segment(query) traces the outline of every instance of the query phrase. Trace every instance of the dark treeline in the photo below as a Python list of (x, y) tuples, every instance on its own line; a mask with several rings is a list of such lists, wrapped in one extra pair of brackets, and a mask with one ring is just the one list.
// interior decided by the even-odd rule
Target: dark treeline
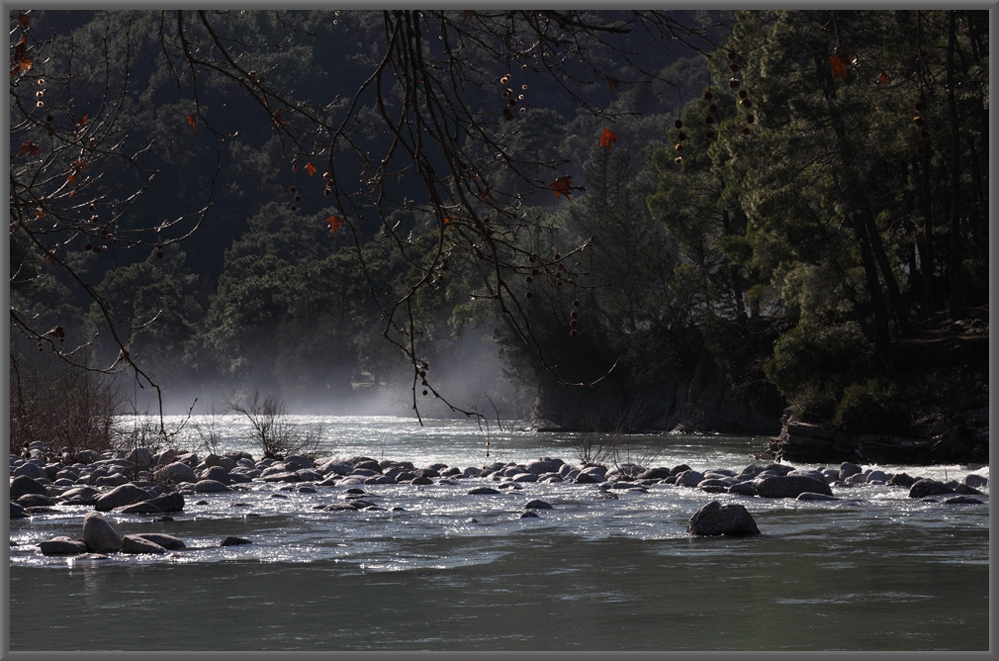
[[(423, 102), (404, 79), (383, 98), (374, 82), (397, 19), (381, 12), (214, 12), (64, 12), (12, 12), (11, 375), (12, 415), (58, 380), (59, 353), (98, 371), (132, 361), (161, 389), (171, 410), (254, 389), (281, 394), (293, 408), (334, 413), (404, 411), (417, 402), (426, 415), (472, 410), (566, 429), (776, 431), (785, 405), (799, 418), (851, 431), (899, 431), (920, 421), (907, 405), (912, 349), (943, 317), (973, 331), (988, 297), (988, 14), (984, 11), (689, 12), (672, 15), (702, 46), (664, 43), (646, 29), (627, 34), (628, 59), (594, 48), (569, 52), (606, 75), (587, 79), (567, 62), (550, 71), (573, 89), (568, 95), (533, 62), (497, 61), (484, 39), (461, 42), (470, 81), (499, 79), (457, 98), (485, 129), (446, 113), (436, 116), (462, 151), (432, 150), (420, 172), (476, 162), (481, 211), (459, 194), (456, 175), (439, 190), (366, 154), (395, 153), (431, 134), (431, 125), (413, 125), (406, 136), (386, 129), (381, 112), (434, 106), (429, 92)], [(55, 163), (62, 129), (74, 146), (98, 121), (107, 123), (100, 142), (130, 155), (85, 168), (76, 156), (65, 182), (104, 181), (101, 195), (59, 193)], [(501, 18), (454, 11), (452, 30), (426, 47), (450, 49), (455, 25), (481, 37)], [(68, 234), (43, 229), (56, 199), (82, 218)], [(483, 262), (490, 222), (528, 218), (525, 225), (506, 224), (500, 254)], [(156, 405), (139, 377), (119, 381), (139, 408)], [(349, 149), (310, 152), (309, 144), (349, 130)], [(342, 192), (367, 187), (378, 199), (365, 208)], [(293, 92), (297, 105), (281, 110), (269, 89)], [(209, 58), (228, 44), (243, 58)], [(46, 59), (16, 48), (23, 35)], [(46, 208), (37, 190), (49, 184)]]

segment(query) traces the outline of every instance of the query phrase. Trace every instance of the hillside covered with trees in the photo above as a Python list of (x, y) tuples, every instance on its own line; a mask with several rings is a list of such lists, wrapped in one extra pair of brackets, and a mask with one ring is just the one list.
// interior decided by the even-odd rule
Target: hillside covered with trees
[(862, 438), (870, 454), (905, 449), (921, 460), (988, 461), (988, 12), (982, 11), (531, 12), (527, 11), (32, 11), (11, 11), (10, 228), (11, 446), (56, 433), (42, 424), (44, 410), (84, 428), (88, 399), (113, 390), (119, 408), (181, 412), (250, 391), (277, 393), (297, 412), (501, 416), (544, 429), (780, 434), (771, 451), (850, 455)]

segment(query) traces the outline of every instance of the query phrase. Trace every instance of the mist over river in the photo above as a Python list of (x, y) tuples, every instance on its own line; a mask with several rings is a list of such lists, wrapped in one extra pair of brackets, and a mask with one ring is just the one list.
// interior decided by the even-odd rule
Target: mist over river
[[(40, 554), (36, 543), (60, 535), (79, 538), (87, 505), (58, 506), (56, 512), (10, 521), (10, 650), (42, 650), (987, 650), (989, 646), (989, 486), (974, 504), (959, 505), (908, 497), (908, 489), (878, 484), (832, 484), (835, 500), (815, 501), (747, 496), (658, 483), (622, 489), (567, 482), (526, 482), (492, 495), (468, 494), (473, 488), (500, 484), (491, 476), (438, 478), (431, 484), (366, 484), (360, 487), (377, 508), (334, 512), (316, 508), (344, 502), (348, 486), (251, 481), (222, 493), (186, 493), (184, 510), (161, 522), (151, 515), (104, 513), (119, 533), (162, 532), (181, 538), (189, 548), (164, 555), (111, 554), (110, 559), (91, 563)], [(708, 436), (618, 436), (520, 432), (515, 423), (489, 424), (390, 417), (292, 417), (296, 424), (323, 427), (320, 456), (383, 459), (465, 468), (554, 457), (578, 467), (581, 443), (617, 448), (617, 462), (742, 471), (765, 446), (764, 438)], [(750, 537), (690, 537), (685, 526), (692, 515), (712, 500), (745, 505), (763, 534)], [(244, 450), (259, 458), (244, 420), (227, 416), (195, 419), (203, 431), (213, 424), (221, 451)], [(988, 467), (952, 466), (876, 466), (884, 472), (959, 481), (972, 471), (988, 478)], [(205, 454), (197, 429), (190, 423), (176, 439), (177, 446)], [(525, 504), (537, 498), (552, 506), (524, 519)], [(229, 535), (250, 539), (251, 544), (218, 546)]]

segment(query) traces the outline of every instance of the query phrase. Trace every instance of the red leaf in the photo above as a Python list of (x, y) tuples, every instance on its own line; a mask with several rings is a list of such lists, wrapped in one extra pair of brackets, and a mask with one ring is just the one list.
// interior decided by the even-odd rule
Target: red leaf
[(187, 116), (187, 123), (190, 128), (196, 130), (196, 118), (194, 114), (191, 114)]
[(340, 217), (331, 215), (326, 221), (330, 225), (331, 234), (335, 234), (336, 231), (343, 225), (344, 219)]
[(25, 13), (21, 13), (19, 17), (19, 25), (20, 29), (24, 30), (28, 28), (29, 22), (28, 15)]
[(307, 173), (310, 177), (313, 176), (316, 170), (315, 166), (310, 162), (304, 168)]
[(618, 135), (609, 129), (604, 129), (603, 134), (599, 142), (599, 145), (606, 148), (609, 153), (611, 147), (618, 139)]
[(29, 155), (32, 157), (37, 157), (40, 153), (40, 147), (30, 140), (24, 144), (20, 146), (19, 151), (19, 155)]
[(563, 176), (555, 179), (550, 182), (550, 188), (555, 192), (556, 198), (560, 198), (560, 194), (565, 195), (568, 199), (570, 196), (570, 191), (572, 187), (572, 180), (571, 176)]
[(882, 85), (887, 85), (888, 81), (888, 77), (885, 71), (881, 70), (879, 78), (879, 83)]
[(78, 172), (85, 168), (86, 162), (82, 160), (78, 159), (72, 162), (72, 166), (74, 170)]
[(844, 82), (846, 81), (847, 65), (848, 61), (846, 56), (840, 53), (836, 53), (830, 58), (829, 63), (833, 77), (839, 76)]
[(86, 126), (89, 122), (89, 118), (87, 114), (84, 114), (80, 120), (78, 122), (78, 126)]

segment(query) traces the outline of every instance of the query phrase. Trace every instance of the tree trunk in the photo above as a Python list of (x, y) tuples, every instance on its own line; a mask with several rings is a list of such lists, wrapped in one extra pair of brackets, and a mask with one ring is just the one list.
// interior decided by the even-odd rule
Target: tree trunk
[(948, 264), (950, 291), (950, 311), (952, 318), (962, 318), (965, 312), (964, 305), (963, 284), (961, 275), (963, 258), (960, 215), (961, 211), (960, 198), (960, 134), (955, 93), (954, 56), (956, 48), (956, 12), (951, 12), (949, 18), (949, 39), (947, 59), (947, 75), (948, 101), (951, 123), (951, 196), (949, 234), (949, 257)]

